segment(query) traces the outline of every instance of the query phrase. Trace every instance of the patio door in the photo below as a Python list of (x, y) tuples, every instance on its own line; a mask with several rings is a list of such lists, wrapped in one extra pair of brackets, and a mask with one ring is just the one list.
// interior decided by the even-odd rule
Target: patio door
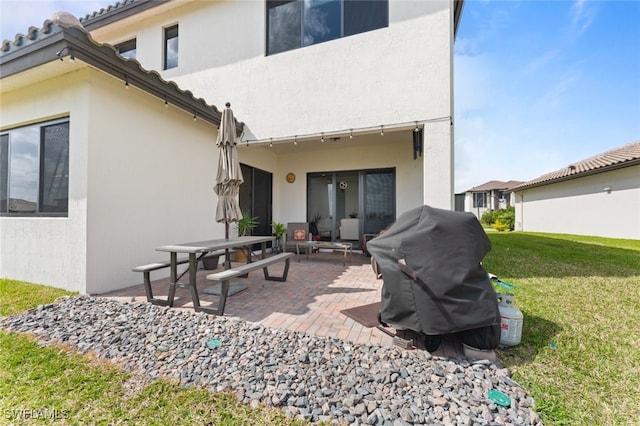
[(259, 223), (257, 227), (253, 230), (252, 235), (272, 235), (272, 230), (271, 226), (272, 220), (272, 173), (242, 164), (241, 165), (244, 181), (240, 188), (239, 202), (242, 212), (248, 212), (253, 217), (258, 217)]
[[(322, 239), (327, 241), (346, 240), (360, 240), (363, 234), (376, 233), (385, 228), (395, 220), (395, 169), (374, 169), (370, 170), (341, 171), (314, 173), (308, 174), (307, 203), (307, 221), (313, 223)], [(343, 232), (340, 236), (341, 223), (343, 227)]]

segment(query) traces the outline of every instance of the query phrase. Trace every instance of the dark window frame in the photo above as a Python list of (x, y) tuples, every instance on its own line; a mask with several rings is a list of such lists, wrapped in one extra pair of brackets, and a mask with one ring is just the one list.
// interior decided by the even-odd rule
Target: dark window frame
[(132, 59), (136, 59), (137, 53), (137, 40), (138, 39), (134, 38), (115, 45), (115, 47), (118, 52), (122, 57)]
[(487, 193), (485, 192), (473, 192), (473, 207), (476, 208), (487, 208)]
[[(309, 43), (305, 39), (305, 13), (304, 0), (267, 0), (265, 8), (265, 26), (266, 30), (265, 45), (265, 51), (267, 56), (285, 52), (333, 40), (352, 36), (366, 32), (388, 27), (389, 25), (389, 0), (335, 0), (339, 2), (340, 10), (340, 22), (339, 35)], [(299, 25), (293, 25), (300, 30), (299, 40), (294, 40), (295, 47), (285, 47), (278, 50), (275, 46), (271, 46), (270, 39), (270, 35), (272, 31), (270, 17), (270, 12), (276, 8), (288, 4), (297, 4), (298, 9), (296, 19), (300, 19)], [(368, 4), (372, 5), (375, 4), (379, 7), (378, 12), (383, 12), (382, 20), (382, 24), (377, 23), (372, 26), (363, 23), (361, 19), (356, 19), (362, 16), (361, 11), (363, 7), (366, 8)]]
[[(70, 144), (70, 117), (65, 118), (57, 119), (9, 129), (0, 133), (0, 137), (2, 155), (0, 155), (0, 209), (0, 217), (68, 217), (69, 207), (69, 166)], [(37, 182), (36, 194), (37, 198), (35, 211), (9, 211), (11, 204), (11, 163), (12, 159), (11, 150), (16, 148), (12, 146), (12, 139), (11, 134), (27, 128), (37, 128), (38, 137)], [(51, 208), (50, 204), (43, 202), (52, 194), (44, 189), (53, 185), (53, 181), (45, 182), (46, 174), (54, 169), (47, 168), (52, 164), (46, 160), (49, 149), (47, 142), (51, 143), (51, 149), (55, 151), (55, 139), (47, 139), (47, 129), (51, 129), (61, 125), (66, 125), (66, 144), (63, 148), (64, 158), (57, 157), (55, 164), (57, 173), (61, 159), (63, 162), (62, 169), (65, 175), (52, 175), (51, 179), (67, 179), (63, 186), (66, 197), (60, 211), (46, 210)]]
[[(163, 33), (164, 46), (163, 59), (163, 70), (167, 70), (177, 68), (179, 63), (178, 59), (179, 49), (179, 28), (178, 23), (164, 28)], [(175, 39), (175, 54), (171, 54), (172, 50), (170, 45)]]

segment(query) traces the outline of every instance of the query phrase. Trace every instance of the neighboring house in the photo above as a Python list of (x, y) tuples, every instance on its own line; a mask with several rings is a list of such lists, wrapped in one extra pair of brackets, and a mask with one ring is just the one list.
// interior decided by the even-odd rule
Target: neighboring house
[(535, 232), (560, 233), (630, 239), (640, 239), (640, 141), (623, 146), (575, 163), (512, 188), (515, 195), (516, 230)]
[(2, 44), (0, 55), (1, 116), (0, 121), (0, 275), (92, 294), (125, 287), (142, 281), (130, 267), (163, 258), (154, 248), (165, 244), (223, 237), (225, 226), (214, 221), (217, 198), (213, 192), (218, 153), (215, 142), (220, 115), (218, 107), (231, 102), (243, 141), (238, 151), (245, 179), (240, 196), (241, 207), (261, 219), (256, 234), (271, 234), (270, 222), (299, 222), (322, 216), (321, 229), (333, 239), (338, 239), (341, 218), (356, 217), (358, 235), (378, 232), (406, 211), (423, 204), (453, 209), (453, 125), (452, 70), (454, 34), (464, 2), (451, 0), (422, 2), (401, 0), (304, 2), (300, 1), (165, 1), (127, 0), (80, 19), (85, 31), (61, 22), (45, 24)]
[(505, 182), (493, 180), (467, 190), (464, 195), (464, 211), (473, 213), (479, 220), (484, 212), (493, 210), (497, 210), (506, 208), (512, 205), (511, 194), (511, 188), (522, 183), (521, 181), (509, 181)]

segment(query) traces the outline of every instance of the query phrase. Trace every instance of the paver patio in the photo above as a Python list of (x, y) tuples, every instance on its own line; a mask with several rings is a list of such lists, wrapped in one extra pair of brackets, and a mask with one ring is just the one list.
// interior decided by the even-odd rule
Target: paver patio
[[(261, 271), (251, 272), (248, 278), (240, 278), (232, 282), (247, 284), (247, 289), (227, 298), (225, 317), (233, 317), (271, 327), (303, 332), (317, 336), (330, 336), (357, 343), (392, 345), (392, 338), (377, 328), (367, 328), (341, 313), (341, 310), (380, 301), (380, 291), (383, 280), (376, 279), (370, 264), (370, 258), (354, 251), (350, 262), (343, 266), (343, 252), (326, 251), (310, 255), (307, 261), (302, 255), (299, 262), (295, 257), (291, 262), (287, 282), (265, 281)], [(123, 301), (147, 302), (143, 284), (99, 295)], [(217, 305), (218, 297), (201, 292), (215, 283), (206, 279), (206, 275), (215, 271), (199, 270), (197, 283), (201, 304), (206, 305), (210, 303)], [(174, 309), (193, 309), (189, 290), (177, 288)], [(168, 290), (169, 280), (165, 278), (153, 281), (154, 297), (165, 298)], [(284, 266), (279, 264), (268, 268), (273, 275), (279, 274)], [(164, 271), (157, 271), (157, 275), (162, 276)]]

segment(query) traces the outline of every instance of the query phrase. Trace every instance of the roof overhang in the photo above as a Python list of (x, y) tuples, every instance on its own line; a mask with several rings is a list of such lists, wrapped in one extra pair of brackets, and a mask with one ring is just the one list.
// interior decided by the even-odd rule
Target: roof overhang
[(460, 20), (461, 18), (465, 0), (454, 0), (454, 39), (455, 39), (459, 25)]
[(123, 1), (119, 2), (114, 5), (93, 14), (88, 15), (80, 19), (81, 22), (86, 29), (90, 31), (123, 19), (147, 10), (167, 3), (172, 0), (149, 0), (137, 1)]
[[(165, 80), (155, 71), (145, 70), (138, 61), (121, 57), (114, 47), (108, 44), (100, 44), (93, 40), (88, 32), (78, 27), (62, 28), (48, 22), (43, 30), (33, 36), (33, 40), (27, 40), (24, 45), (0, 52), (0, 80), (57, 60), (70, 56), (123, 81), (123, 84), (128, 84), (219, 127), (221, 118), (221, 111), (214, 106), (207, 104), (204, 99), (195, 97), (190, 91), (180, 89), (175, 82)], [(241, 135), (244, 124), (236, 121), (236, 133)]]
[(554, 184), (593, 175), (634, 166), (640, 165), (640, 158), (608, 166), (565, 176), (529, 184), (525, 184), (519, 185), (511, 189), (511, 192), (517, 193), (521, 191), (535, 188)]

